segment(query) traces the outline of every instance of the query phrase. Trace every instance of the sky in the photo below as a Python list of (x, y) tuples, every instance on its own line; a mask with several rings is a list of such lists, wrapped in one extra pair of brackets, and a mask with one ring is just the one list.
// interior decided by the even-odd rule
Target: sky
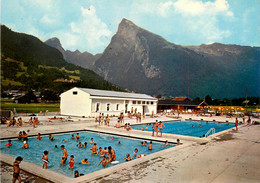
[(250, 46), (260, 46), (260, 0), (1, 0), (1, 23), (12, 29), (13, 31), (26, 33), (37, 37), (43, 41), (56, 36), (61, 42), (63, 48), (73, 51), (77, 49), (82, 52), (87, 51), (93, 54), (102, 53), (111, 40), (112, 36), (116, 33), (119, 24), (124, 17), (140, 27), (159, 35), (173, 43), (183, 45), (191, 45), (210, 44), (216, 42), (227, 44), (234, 44)]

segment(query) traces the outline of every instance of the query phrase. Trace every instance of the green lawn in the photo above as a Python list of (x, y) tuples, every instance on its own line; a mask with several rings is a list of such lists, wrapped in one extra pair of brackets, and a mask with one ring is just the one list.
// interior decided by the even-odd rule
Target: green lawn
[(47, 109), (50, 112), (58, 112), (60, 109), (60, 103), (40, 103), (22, 104), (17, 104), (12, 102), (14, 101), (10, 100), (1, 100), (1, 109), (9, 109), (14, 110), (14, 108), (16, 109), (17, 113), (39, 113), (40, 111), (45, 112), (46, 112)]

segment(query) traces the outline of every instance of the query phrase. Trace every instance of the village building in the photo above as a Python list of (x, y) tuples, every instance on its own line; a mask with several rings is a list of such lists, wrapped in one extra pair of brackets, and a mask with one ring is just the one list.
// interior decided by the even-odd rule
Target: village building
[(158, 103), (158, 112), (164, 112), (162, 111), (169, 112), (172, 110), (199, 110), (205, 106), (209, 106), (208, 105), (205, 101), (199, 102), (192, 102), (189, 98), (185, 97), (177, 97), (171, 100), (159, 100)]
[(131, 111), (131, 109), (136, 110), (136, 112), (140, 112), (141, 114), (148, 115), (156, 114), (157, 110), (157, 99), (151, 96), (144, 94), (132, 93), (113, 91), (101, 90), (75, 87), (65, 92), (60, 95), (61, 100), (60, 101), (60, 111), (62, 115), (76, 116), (95, 117), (99, 115), (99, 113), (103, 113), (104, 115), (115, 116), (121, 113), (126, 114)]

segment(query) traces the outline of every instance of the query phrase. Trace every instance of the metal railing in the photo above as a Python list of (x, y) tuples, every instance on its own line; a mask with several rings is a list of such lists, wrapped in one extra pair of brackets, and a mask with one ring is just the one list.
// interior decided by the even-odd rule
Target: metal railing
[(215, 128), (210, 128), (206, 134), (205, 133), (205, 137), (208, 137), (211, 132), (213, 133), (211, 134), (215, 134)]

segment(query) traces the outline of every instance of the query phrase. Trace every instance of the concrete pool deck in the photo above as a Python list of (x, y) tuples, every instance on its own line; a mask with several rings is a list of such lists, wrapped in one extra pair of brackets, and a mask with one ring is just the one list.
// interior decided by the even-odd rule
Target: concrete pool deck
[[(251, 126), (241, 126), (237, 133), (232, 130), (216, 137), (204, 145), (199, 145), (202, 143), (194, 143), (188, 140), (180, 140), (185, 144), (181, 148), (171, 147), (170, 152), (166, 152), (162, 154), (158, 154), (146, 159), (126, 163), (121, 167), (116, 170), (109, 172), (109, 168), (105, 170), (95, 177), (95, 171), (92, 175), (93, 182), (258, 182), (260, 173), (260, 142), (260, 126), (253, 125)], [(43, 124), (34, 129), (30, 126), (23, 127), (23, 130), (30, 130), (29, 135), (69, 131), (74, 131), (88, 129), (92, 129), (96, 131), (103, 131), (133, 136), (139, 136), (145, 138), (151, 137), (151, 133), (144, 134), (136, 131), (128, 132), (122, 129), (109, 128), (105, 127), (96, 127), (96, 123), (92, 120), (83, 121), (75, 118), (76, 122), (63, 122), (55, 121), (51, 123), (46, 121), (48, 117), (38, 117)], [(18, 127), (8, 127), (3, 126), (1, 130), (0, 138), (15, 137), (21, 129)], [(191, 118), (195, 120), (203, 119), (210, 121), (213, 119), (224, 122), (227, 120), (234, 122), (235, 118), (232, 119), (223, 117), (200, 117), (188, 115), (181, 115), (182, 119), (187, 119)], [(158, 120), (167, 121), (172, 119), (164, 116), (159, 116)], [(156, 118), (147, 118), (142, 122), (153, 122)], [(73, 179), (74, 182), (87, 182), (81, 178)], [(169, 137), (167, 135), (163, 138), (157, 137), (153, 139), (160, 140), (164, 140)], [(127, 118), (126, 122), (135, 123), (135, 119), (129, 120)], [(115, 125), (116, 119), (111, 120), (111, 126)], [(132, 167), (128, 163), (133, 163)], [(171, 141), (175, 141), (173, 137)]]

